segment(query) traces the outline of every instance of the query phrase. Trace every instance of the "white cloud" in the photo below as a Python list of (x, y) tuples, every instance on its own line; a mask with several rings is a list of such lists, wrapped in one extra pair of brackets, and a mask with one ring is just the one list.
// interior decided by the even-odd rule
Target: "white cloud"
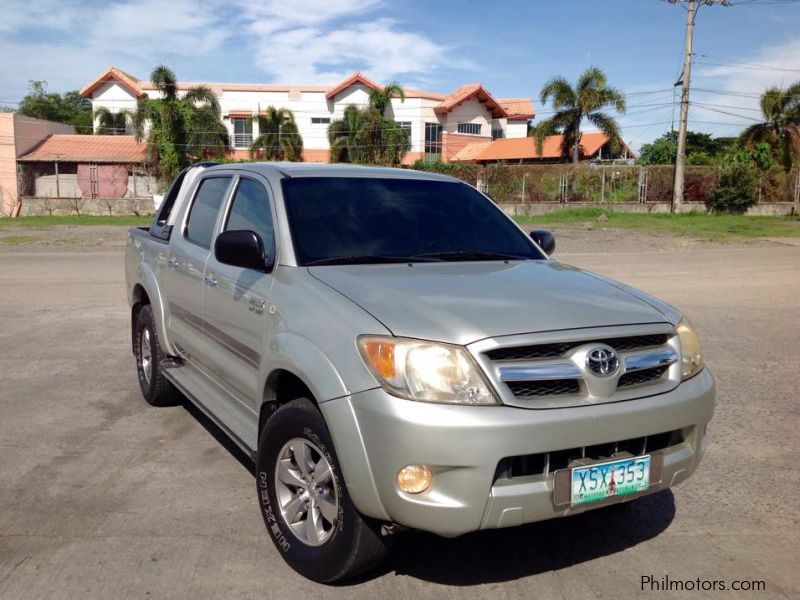
[(402, 75), (424, 73), (444, 65), (446, 52), (444, 48), (420, 35), (397, 29), (395, 22), (387, 19), (379, 19), (328, 30), (307, 27), (295, 28), (271, 33), (263, 44), (258, 45), (256, 56), (257, 63), (280, 81), (311, 81), (332, 82), (341, 79), (355, 67), (364, 71), (371, 77), (379, 81), (386, 81)]
[[(692, 100), (691, 119), (721, 123), (715, 131), (729, 135), (760, 119), (758, 96), (771, 86), (785, 87), (800, 80), (800, 37), (774, 46), (765, 47), (752, 54), (741, 56), (732, 56), (721, 59), (699, 56), (693, 86)], [(715, 66), (703, 63), (726, 63)], [(704, 89), (713, 90), (717, 93), (699, 91)]]
[[(380, 10), (390, 5), (388, 0), (264, 0), (255, 3), (248, 0), (115, 0), (89, 3), (78, 0), (42, 0), (23, 5), (7, 0), (0, 0), (0, 10), (5, 17), (0, 21), (0, 51), (7, 59), (0, 62), (0, 85), (9, 99), (24, 95), (28, 79), (46, 79), (54, 91), (80, 87), (111, 64), (144, 78), (156, 64), (190, 64), (205, 60), (219, 72), (235, 54), (238, 61), (250, 59), (256, 72), (251, 79), (288, 82), (334, 82), (358, 68), (377, 80), (427, 81), (441, 67), (468, 68), (473, 65), (455, 56), (452, 50), (394, 20), (380, 16)], [(204, 77), (180, 72), (178, 76), (188, 79)]]
[(398, 21), (383, 17), (374, 18), (371, 14), (386, 4), (385, 0), (303, 0), (292, 2), (287, 8), (286, 3), (271, 0), (254, 6), (242, 5), (248, 30), (254, 37), (255, 56), (258, 65), (278, 80), (328, 83), (341, 79), (356, 68), (364, 71), (379, 82), (410, 75), (421, 77), (440, 67), (464, 67), (468, 64), (453, 58), (449, 49), (418, 33), (406, 31)]

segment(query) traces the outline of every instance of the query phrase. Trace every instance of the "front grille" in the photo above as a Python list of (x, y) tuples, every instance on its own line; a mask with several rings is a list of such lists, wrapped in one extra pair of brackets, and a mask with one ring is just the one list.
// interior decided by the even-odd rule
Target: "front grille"
[(561, 357), (568, 353), (572, 348), (588, 344), (604, 344), (610, 346), (619, 352), (631, 351), (664, 345), (669, 337), (665, 334), (643, 335), (604, 339), (541, 344), (508, 348), (496, 348), (485, 353), (492, 361), (530, 360)]
[(638, 456), (667, 449), (683, 442), (688, 437), (682, 428), (652, 435), (614, 442), (526, 455), (503, 458), (498, 464), (494, 480), (539, 475), (544, 476), (568, 467), (573, 461), (581, 459), (600, 460), (618, 457), (623, 458), (622, 453)]
[(662, 366), (626, 373), (621, 376), (618, 382), (618, 388), (629, 387), (653, 382), (658, 379), (668, 370), (668, 366)]
[(538, 397), (571, 394), (577, 394), (580, 390), (580, 386), (577, 379), (563, 379), (559, 380), (553, 380), (508, 382), (507, 384), (512, 393), (516, 396), (525, 398), (530, 397)]

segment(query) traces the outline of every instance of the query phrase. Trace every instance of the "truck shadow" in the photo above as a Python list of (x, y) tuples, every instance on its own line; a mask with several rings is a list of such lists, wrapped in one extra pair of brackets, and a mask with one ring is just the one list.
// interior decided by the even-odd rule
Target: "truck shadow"
[[(675, 516), (674, 496), (670, 490), (664, 490), (628, 504), (614, 505), (573, 516), (513, 528), (481, 531), (450, 539), (423, 532), (405, 532), (396, 536), (394, 550), (387, 561), (362, 577), (340, 584), (347, 587), (394, 573), (442, 585), (467, 586), (508, 581), (568, 567), (625, 550), (655, 537), (668, 528)], [(185, 400), (182, 406), (251, 474), (255, 473), (253, 462), (221, 429), (189, 401)]]
[(630, 504), (615, 505), (574, 516), (507, 529), (481, 531), (452, 539), (446, 539), (429, 533), (413, 532), (398, 536), (395, 549), (386, 565), (368, 579), (391, 571), (437, 584), (466, 586), (507, 581), (560, 569), (623, 551), (655, 537), (668, 528), (675, 515), (674, 496), (669, 489), (642, 498)]

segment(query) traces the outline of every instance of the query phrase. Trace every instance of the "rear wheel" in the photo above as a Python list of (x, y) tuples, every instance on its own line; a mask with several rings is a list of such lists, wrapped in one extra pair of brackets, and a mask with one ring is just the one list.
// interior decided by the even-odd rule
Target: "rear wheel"
[(319, 582), (329, 583), (353, 577), (378, 564), (388, 552), (386, 539), (381, 536), (375, 524), (369, 522), (357, 512), (350, 499), (327, 426), (316, 406), (309, 399), (296, 399), (282, 406), (268, 421), (260, 437), (256, 466), (257, 484), (261, 511), (269, 534), (279, 552), (290, 566), (303, 576)]
[(140, 309), (133, 329), (134, 343), (134, 351), (136, 359), (138, 377), (141, 391), (146, 401), (153, 406), (166, 406), (173, 405), (179, 402), (179, 394), (164, 375), (161, 366), (166, 356), (163, 351), (157, 336), (152, 310), (149, 304)]

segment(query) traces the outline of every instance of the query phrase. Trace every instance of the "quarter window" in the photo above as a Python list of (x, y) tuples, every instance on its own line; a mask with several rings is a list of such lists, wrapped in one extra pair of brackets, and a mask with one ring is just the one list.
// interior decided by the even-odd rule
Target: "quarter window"
[(185, 236), (190, 241), (206, 249), (210, 249), (212, 239), (218, 213), (231, 179), (230, 177), (210, 177), (201, 181), (199, 188), (197, 192), (188, 218)]
[(243, 178), (239, 183), (232, 203), (225, 230), (249, 230), (258, 233), (262, 240), (266, 251), (271, 252), (273, 245), (273, 225), (269, 199), (265, 188), (254, 180)]
[(481, 133), (482, 125), (478, 123), (466, 123), (460, 122), (457, 126), (457, 132), (463, 134), (480, 135)]

